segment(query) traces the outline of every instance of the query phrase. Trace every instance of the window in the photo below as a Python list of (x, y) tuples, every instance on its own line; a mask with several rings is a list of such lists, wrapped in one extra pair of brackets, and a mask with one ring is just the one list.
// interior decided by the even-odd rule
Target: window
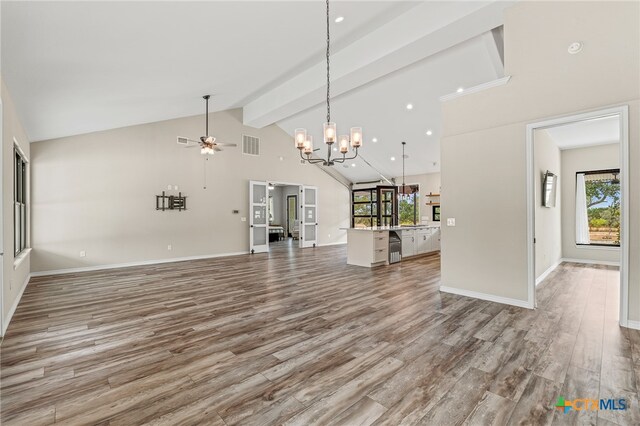
[(400, 225), (415, 225), (419, 223), (419, 185), (404, 185), (399, 193), (399, 221)]
[(14, 148), (14, 238), (14, 252), (16, 256), (23, 251), (27, 246), (27, 188), (28, 184), (27, 179), (27, 163), (19, 151)]
[(356, 228), (360, 228), (380, 226), (393, 226), (397, 225), (397, 188), (394, 186), (387, 186), (379, 185), (372, 188), (359, 189), (352, 191), (352, 227)]
[(363, 228), (375, 226), (377, 225), (377, 193), (375, 188), (373, 189), (354, 190), (352, 193), (352, 228)]
[(620, 190), (619, 169), (578, 172), (576, 176), (576, 244), (581, 245), (610, 246), (620, 246)]

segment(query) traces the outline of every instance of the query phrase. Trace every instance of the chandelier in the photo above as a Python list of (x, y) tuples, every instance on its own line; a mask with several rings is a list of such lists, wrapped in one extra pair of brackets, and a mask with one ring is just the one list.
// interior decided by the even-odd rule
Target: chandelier
[[(295, 147), (299, 150), (302, 160), (312, 164), (317, 164), (321, 163), (325, 166), (331, 166), (337, 163), (343, 163), (348, 160), (356, 158), (358, 154), (358, 148), (362, 146), (362, 128), (353, 126), (350, 130), (350, 135), (343, 135), (337, 136), (337, 127), (335, 122), (331, 122), (330, 97), (330, 25), (329, 0), (326, 1), (327, 43), (326, 51), (327, 87), (326, 103), (327, 107), (327, 122), (323, 124), (323, 130), (324, 142), (327, 146), (327, 154), (326, 158), (311, 158), (314, 151), (313, 144), (313, 137), (307, 133), (306, 129), (301, 128), (295, 129), (294, 136)], [(339, 151), (340, 156), (332, 158), (332, 146), (337, 140), (338, 146), (334, 151)], [(353, 156), (347, 157), (350, 145), (353, 150)]]

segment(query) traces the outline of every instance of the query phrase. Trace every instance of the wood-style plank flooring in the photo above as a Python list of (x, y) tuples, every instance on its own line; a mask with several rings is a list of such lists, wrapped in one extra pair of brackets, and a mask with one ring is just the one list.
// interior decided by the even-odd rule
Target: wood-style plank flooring
[[(284, 246), (269, 253), (94, 272), (32, 278), (1, 346), (1, 419), (3, 425), (76, 424), (143, 424), (286, 425), (509, 424), (639, 424), (638, 387), (640, 380), (640, 332), (617, 327), (618, 271), (609, 267), (562, 264), (538, 289), (539, 308), (533, 311), (439, 292), (439, 255), (431, 255), (376, 269), (347, 266), (345, 246), (298, 250)], [(564, 414), (553, 408), (557, 398), (626, 398), (631, 408), (625, 411), (573, 412)]]

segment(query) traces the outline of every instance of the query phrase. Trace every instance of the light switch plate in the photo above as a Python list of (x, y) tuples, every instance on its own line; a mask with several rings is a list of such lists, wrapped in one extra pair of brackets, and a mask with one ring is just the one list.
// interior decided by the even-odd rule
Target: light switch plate
[(246, 222), (246, 217), (241, 217), (241, 221), (244, 222)]
[(447, 218), (447, 226), (455, 227), (456, 226), (455, 223), (455, 218)]

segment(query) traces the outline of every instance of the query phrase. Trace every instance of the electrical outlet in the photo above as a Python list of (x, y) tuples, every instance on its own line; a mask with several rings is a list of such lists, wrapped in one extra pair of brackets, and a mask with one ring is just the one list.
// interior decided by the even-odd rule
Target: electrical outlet
[(454, 227), (456, 226), (455, 222), (455, 218), (447, 218), (447, 226)]
[(171, 251), (172, 250), (172, 246), (170, 243), (167, 247), (167, 250)]
[(172, 185), (168, 185), (167, 188), (169, 190), (173, 189), (172, 188)]
[(82, 257), (86, 257), (86, 252), (87, 251), (83, 250), (81, 252), (80, 250), (79, 256)]
[(244, 222), (246, 222), (246, 217), (241, 217), (241, 221)]

